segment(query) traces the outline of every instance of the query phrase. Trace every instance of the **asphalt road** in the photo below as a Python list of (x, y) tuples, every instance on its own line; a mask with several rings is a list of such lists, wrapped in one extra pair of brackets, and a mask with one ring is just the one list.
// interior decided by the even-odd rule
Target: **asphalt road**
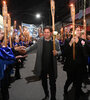
[[(36, 55), (34, 52), (33, 54), (29, 54), (27, 58), (26, 57), (27, 61), (25, 61), (25, 65), (24, 65), (25, 67), (21, 69), (20, 70), (21, 76), (22, 78), (13, 82), (11, 85), (11, 88), (9, 90), (10, 96), (10, 100), (42, 100), (43, 96), (44, 98), (44, 93), (41, 85), (41, 81), (34, 77), (33, 74), (32, 70), (34, 69)], [(74, 100), (74, 91), (72, 88), (71, 90), (72, 84), (69, 88), (69, 98), (66, 97), (68, 96), (63, 96), (63, 90), (66, 78), (66, 74), (63, 70), (63, 69), (62, 65), (63, 66), (59, 61), (58, 63), (58, 77), (56, 83), (57, 89), (56, 96), (57, 100)], [(88, 91), (88, 94), (85, 96), (81, 96), (81, 99), (79, 100), (90, 100), (90, 83), (89, 83), (85, 86), (87, 87), (82, 88), (84, 92)]]

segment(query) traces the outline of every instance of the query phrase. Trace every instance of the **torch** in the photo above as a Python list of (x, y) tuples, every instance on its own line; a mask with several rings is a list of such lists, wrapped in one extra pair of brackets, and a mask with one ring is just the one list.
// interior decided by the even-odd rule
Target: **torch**
[(84, 13), (83, 22), (83, 26), (85, 33), (84, 32), (85, 36), (85, 40), (86, 38), (86, 17), (85, 19), (86, 11), (86, 0), (84, 0)]
[(55, 50), (55, 37), (54, 33), (55, 29), (55, 1), (53, 0), (51, 0), (50, 4), (51, 2), (51, 9), (52, 19), (52, 23), (53, 35), (53, 50)]
[(16, 23), (16, 19), (14, 22), (14, 25), (13, 28), (15, 32), (17, 21)]
[(9, 13), (8, 15), (8, 28), (9, 38), (10, 44), (10, 48), (12, 48), (12, 44), (11, 37), (11, 18)]
[[(20, 33), (22, 35), (20, 35), (22, 39), (23, 35), (22, 27), (19, 25)], [(23, 39), (22, 41), (22, 47), (23, 45)]]
[[(74, 4), (71, 4), (71, 15), (73, 28), (73, 37), (75, 37), (75, 8)], [(75, 60), (75, 41), (73, 44), (73, 60)]]
[(4, 30), (4, 37), (5, 43), (5, 47), (7, 47), (7, 5), (5, 1), (3, 1), (2, 12), (3, 16), (3, 20)]

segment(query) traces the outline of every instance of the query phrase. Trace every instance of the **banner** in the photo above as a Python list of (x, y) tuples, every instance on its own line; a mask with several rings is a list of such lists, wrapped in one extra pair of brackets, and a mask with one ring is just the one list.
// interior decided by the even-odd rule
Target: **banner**
[(83, 16), (83, 10), (79, 10), (79, 14), (78, 17), (80, 20)]
[(30, 37), (31, 36), (34, 38), (38, 37), (38, 27), (33, 24), (30, 24), (22, 23), (22, 28), (23, 26), (27, 27), (30, 33)]

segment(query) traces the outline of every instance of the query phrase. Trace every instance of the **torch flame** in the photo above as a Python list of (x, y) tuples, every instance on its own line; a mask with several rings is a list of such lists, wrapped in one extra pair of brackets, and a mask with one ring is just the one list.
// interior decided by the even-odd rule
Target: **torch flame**
[(6, 4), (6, 1), (3, 1), (3, 4)]
[(70, 7), (73, 7), (74, 6), (72, 2), (70, 5)]
[(8, 14), (8, 18), (10, 16), (9, 12)]

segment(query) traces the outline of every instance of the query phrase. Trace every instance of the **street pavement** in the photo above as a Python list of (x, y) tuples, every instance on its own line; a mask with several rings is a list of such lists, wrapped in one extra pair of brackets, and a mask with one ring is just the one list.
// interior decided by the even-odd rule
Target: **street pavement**
[[(36, 54), (37, 53), (32, 53), (31, 55), (30, 53), (26, 59), (28, 59), (25, 62), (24, 68), (22, 68), (20, 69), (21, 79), (15, 81), (11, 84), (11, 88), (9, 88), (10, 98), (10, 100), (42, 100), (42, 99), (44, 96), (44, 92), (42, 88), (41, 82), (38, 78), (34, 77), (32, 70), (34, 69)], [(63, 70), (63, 66), (59, 61), (58, 63), (58, 77), (56, 83), (57, 89), (56, 96), (57, 100), (74, 100), (74, 89), (71, 89), (72, 85), (69, 87), (69, 95), (67, 96), (63, 96), (63, 90), (66, 78), (66, 74)], [(90, 83), (89, 83), (85, 86), (87, 87), (83, 86), (83, 91), (85, 91), (83, 92), (88, 91), (88, 94), (84, 96), (83, 97), (82, 95), (80, 100), (90, 100)]]

